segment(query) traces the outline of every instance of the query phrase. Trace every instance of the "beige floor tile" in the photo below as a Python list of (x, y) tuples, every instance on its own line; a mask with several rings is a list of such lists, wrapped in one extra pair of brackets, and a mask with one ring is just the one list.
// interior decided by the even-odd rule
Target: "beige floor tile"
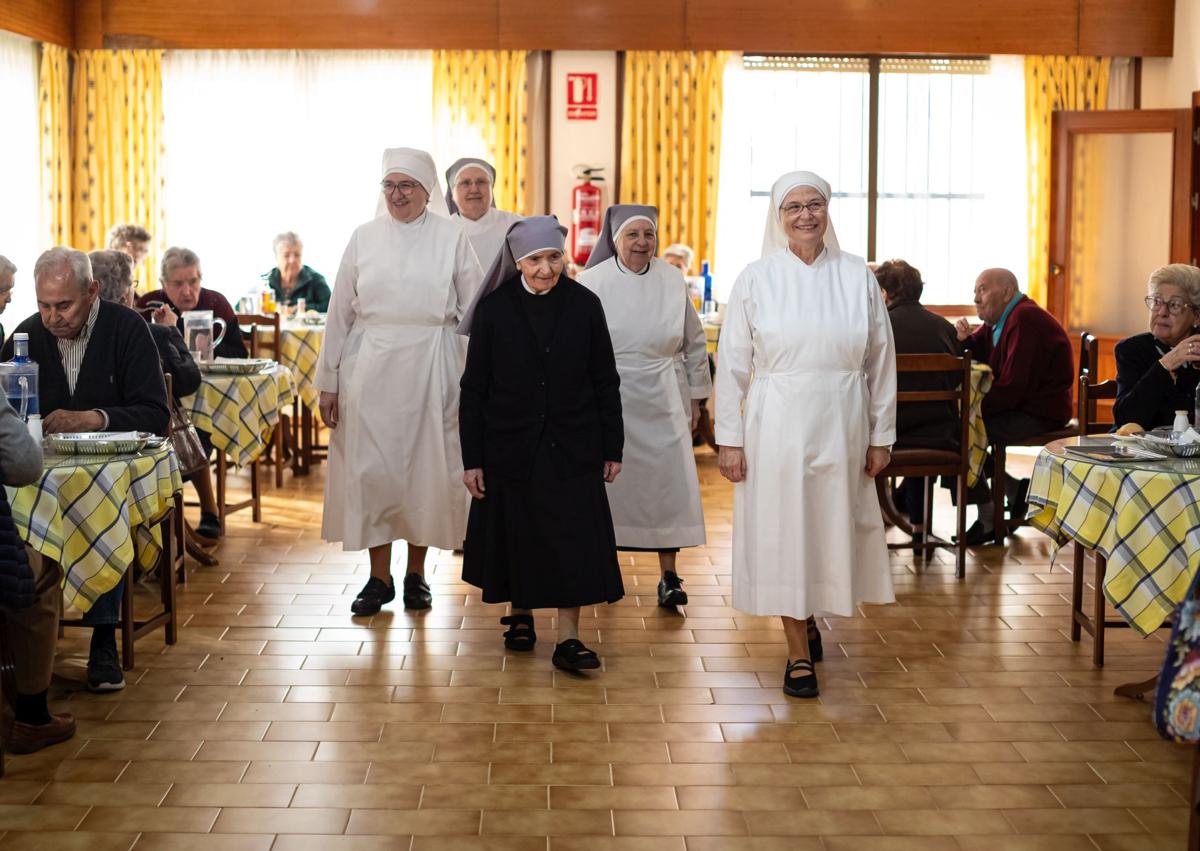
[(265, 831), (278, 834), (340, 834), (345, 830), (350, 810), (337, 808), (260, 808), (248, 807), (224, 808), (212, 829), (212, 833), (246, 833), (252, 830)]
[(1025, 834), (1101, 834), (1144, 833), (1145, 829), (1127, 810), (1121, 809), (1019, 809), (1007, 810), (1003, 813), (1018, 833)]
[[(7, 851), (128, 851), (138, 839), (138, 833), (61, 832), (57, 831), (9, 831), (0, 837), (0, 849)], [(260, 848), (265, 851), (270, 848), (270, 842)]]
[(203, 833), (210, 832), (220, 810), (211, 807), (122, 806), (94, 806), (80, 825), (80, 830)]
[(243, 783), (175, 783), (162, 803), (167, 806), (195, 806), (236, 808), (243, 807), (287, 807), (292, 800), (297, 786), (290, 784)]

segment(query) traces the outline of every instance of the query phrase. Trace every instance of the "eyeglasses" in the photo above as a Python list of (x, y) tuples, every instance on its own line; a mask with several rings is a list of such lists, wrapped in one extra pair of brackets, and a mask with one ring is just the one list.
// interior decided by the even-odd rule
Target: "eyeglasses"
[(1181, 299), (1175, 298), (1165, 301), (1158, 296), (1147, 296), (1144, 300), (1145, 305), (1152, 312), (1160, 308), (1165, 307), (1168, 314), (1174, 316), (1178, 315), (1186, 308), (1191, 308), (1191, 305)]
[(794, 203), (782, 207), (781, 212), (788, 217), (794, 217), (800, 214), (802, 210), (806, 210), (813, 215), (818, 215), (824, 212), (827, 206), (826, 202), (818, 200), (814, 200), (806, 204)]
[(380, 186), (385, 195), (390, 195), (397, 191), (404, 195), (410, 195), (419, 188), (421, 188), (421, 184), (411, 181), (394, 182), (385, 180), (380, 183)]

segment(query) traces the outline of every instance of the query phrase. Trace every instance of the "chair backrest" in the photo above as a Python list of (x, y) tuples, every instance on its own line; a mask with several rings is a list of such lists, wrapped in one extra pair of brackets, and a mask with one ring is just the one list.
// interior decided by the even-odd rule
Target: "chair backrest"
[(959, 429), (959, 446), (961, 458), (961, 474), (966, 475), (970, 453), (971, 357), (969, 352), (959, 356), (944, 354), (900, 354), (896, 355), (897, 373), (957, 373), (959, 377), (956, 387), (945, 390), (897, 391), (897, 403), (946, 401), (958, 403)]
[(1098, 344), (1095, 337), (1086, 331), (1082, 331), (1080, 337), (1079, 375), (1082, 376), (1085, 372), (1093, 377), (1098, 374)]
[(1095, 383), (1091, 382), (1091, 372), (1085, 367), (1078, 380), (1078, 408), (1077, 413), (1079, 436), (1108, 433), (1114, 424), (1113, 420), (1103, 421), (1099, 420), (1097, 400), (1115, 400), (1117, 396), (1117, 381), (1111, 380)]
[(242, 333), (249, 343), (251, 358), (257, 358), (264, 353), (268, 353), (278, 361), (281, 330), (280, 314), (272, 314), (237, 314), (237, 319)]

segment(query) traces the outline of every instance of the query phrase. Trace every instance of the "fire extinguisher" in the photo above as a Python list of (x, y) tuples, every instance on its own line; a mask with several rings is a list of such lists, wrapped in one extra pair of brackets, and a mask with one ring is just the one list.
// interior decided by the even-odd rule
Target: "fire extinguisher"
[(601, 229), (602, 189), (595, 184), (603, 181), (603, 177), (597, 174), (603, 168), (578, 165), (574, 168), (575, 176), (583, 181), (572, 189), (572, 208), (571, 259), (577, 266), (583, 266), (589, 258), (597, 240)]

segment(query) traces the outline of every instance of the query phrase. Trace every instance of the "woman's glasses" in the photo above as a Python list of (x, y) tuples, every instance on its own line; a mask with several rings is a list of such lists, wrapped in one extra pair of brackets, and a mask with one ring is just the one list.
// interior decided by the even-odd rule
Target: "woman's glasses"
[(1173, 298), (1165, 301), (1158, 296), (1147, 296), (1144, 300), (1145, 304), (1150, 311), (1154, 311), (1165, 307), (1168, 314), (1174, 316), (1178, 315), (1186, 308), (1191, 308), (1190, 304), (1181, 299)]
[(798, 216), (804, 209), (815, 216), (825, 211), (827, 205), (825, 201), (815, 200), (806, 204), (794, 203), (782, 207), (781, 212), (788, 218)]
[(385, 180), (380, 183), (381, 190), (387, 195), (391, 195), (397, 191), (406, 196), (410, 195), (422, 186), (418, 182), (408, 181), (394, 182)]

